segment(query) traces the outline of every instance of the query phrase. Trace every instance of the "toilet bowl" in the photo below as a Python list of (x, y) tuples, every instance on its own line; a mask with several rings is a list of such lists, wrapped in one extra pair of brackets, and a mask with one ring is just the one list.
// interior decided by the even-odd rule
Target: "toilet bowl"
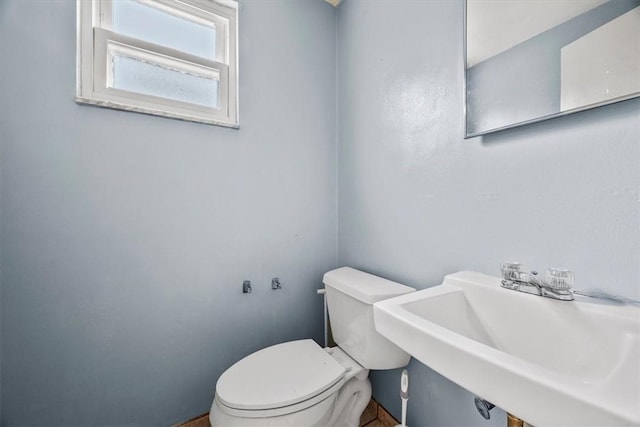
[(339, 425), (338, 419), (358, 418), (371, 398), (371, 388), (368, 378), (368, 372), (339, 348), (324, 349), (312, 340), (299, 340), (271, 346), (250, 355), (229, 368), (219, 379), (210, 415), (211, 426), (306, 426)]
[(371, 397), (371, 387), (368, 377), (369, 369), (393, 369), (407, 365), (409, 356), (374, 330), (372, 306), (374, 302), (416, 290), (415, 289), (347, 267), (326, 272), (323, 279), (326, 287), (328, 308), (337, 347), (323, 348), (310, 339), (282, 343), (262, 349), (242, 359), (226, 370), (218, 380), (209, 417), (212, 427), (313, 426), (358, 427), (360, 417)]

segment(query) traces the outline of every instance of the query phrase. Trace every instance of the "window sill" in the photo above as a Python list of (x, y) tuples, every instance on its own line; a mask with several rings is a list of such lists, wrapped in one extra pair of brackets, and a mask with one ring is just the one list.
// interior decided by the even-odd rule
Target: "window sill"
[(234, 129), (240, 129), (238, 124), (221, 121), (213, 119), (208, 119), (184, 114), (167, 112), (148, 108), (132, 106), (125, 104), (108, 101), (103, 101), (95, 99), (83, 97), (75, 97), (76, 103), (127, 111), (140, 113), (187, 121), (224, 127)]

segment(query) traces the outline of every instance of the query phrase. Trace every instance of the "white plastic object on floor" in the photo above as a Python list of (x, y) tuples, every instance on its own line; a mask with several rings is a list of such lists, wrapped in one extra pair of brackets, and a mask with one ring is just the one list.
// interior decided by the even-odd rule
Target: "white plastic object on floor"
[(401, 392), (400, 394), (402, 402), (402, 414), (401, 423), (395, 427), (407, 427), (406, 421), (407, 409), (407, 402), (409, 397), (408, 393), (409, 387), (409, 383), (408, 370), (404, 369), (401, 375)]

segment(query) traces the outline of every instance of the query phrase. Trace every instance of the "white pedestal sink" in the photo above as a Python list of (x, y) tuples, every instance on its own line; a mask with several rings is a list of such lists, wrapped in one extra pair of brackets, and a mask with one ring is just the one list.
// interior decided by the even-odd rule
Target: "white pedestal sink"
[(640, 426), (640, 306), (606, 303), (596, 299), (577, 296), (574, 301), (559, 301), (504, 289), (500, 285), (500, 279), (474, 272), (460, 272), (447, 276), (441, 285), (376, 303), (374, 307), (375, 326), (378, 332), (420, 361), (459, 385), (537, 427), (554, 426)]

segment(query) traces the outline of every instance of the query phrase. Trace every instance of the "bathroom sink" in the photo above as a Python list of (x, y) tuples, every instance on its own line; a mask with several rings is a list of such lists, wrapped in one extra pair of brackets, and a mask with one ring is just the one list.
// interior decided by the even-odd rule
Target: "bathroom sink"
[(374, 318), (377, 331), (418, 360), (473, 393), (537, 427), (552, 426), (599, 426), (640, 425), (640, 306), (615, 304), (576, 295), (575, 301), (559, 301), (505, 289), (500, 286), (500, 279), (475, 272), (459, 272), (446, 277), (441, 285), (379, 302), (374, 305)]

